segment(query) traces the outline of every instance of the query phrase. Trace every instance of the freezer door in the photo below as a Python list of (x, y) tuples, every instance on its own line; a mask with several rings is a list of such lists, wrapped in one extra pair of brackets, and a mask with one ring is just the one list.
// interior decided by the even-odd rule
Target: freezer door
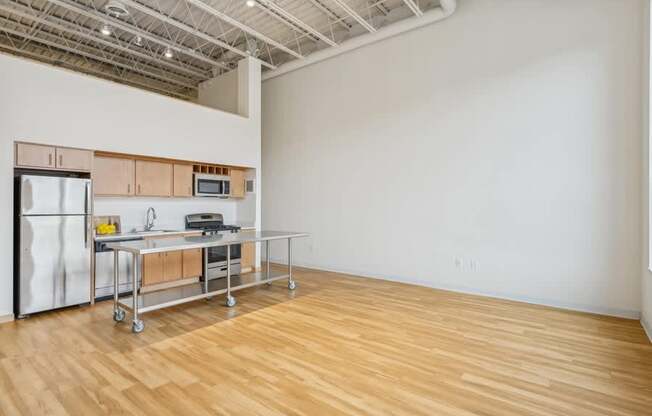
[(90, 219), (86, 216), (37, 216), (33, 217), (23, 216), (20, 222), (20, 245), (19, 302), (18, 314), (23, 315), (70, 305), (85, 303), (90, 301), (91, 265), (91, 246), (89, 228)]
[(21, 175), (20, 180), (21, 215), (85, 215), (90, 213), (91, 185), (91, 179), (72, 178), (29, 175)]

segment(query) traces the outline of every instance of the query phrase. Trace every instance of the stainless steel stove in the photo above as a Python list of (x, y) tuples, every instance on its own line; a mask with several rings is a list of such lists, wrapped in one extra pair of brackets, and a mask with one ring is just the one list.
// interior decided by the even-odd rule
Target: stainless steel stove
[[(224, 225), (222, 214), (216, 213), (199, 213), (186, 216), (186, 228), (192, 230), (202, 230), (204, 235), (235, 233), (239, 232), (240, 227), (231, 225)], [(221, 247), (212, 247), (204, 250), (204, 256), (208, 256), (207, 265), (208, 280), (227, 276), (227, 246)], [(231, 275), (237, 275), (241, 273), (241, 245), (231, 245)]]

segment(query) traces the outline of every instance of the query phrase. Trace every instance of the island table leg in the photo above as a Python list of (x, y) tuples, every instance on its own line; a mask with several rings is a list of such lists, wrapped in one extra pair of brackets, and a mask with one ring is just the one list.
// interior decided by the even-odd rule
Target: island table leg
[(296, 289), (296, 283), (293, 279), (292, 272), (292, 239), (288, 237), (288, 287), (291, 291), (292, 290)]
[(141, 255), (133, 254), (132, 261), (133, 266), (132, 273), (132, 285), (133, 315), (132, 332), (137, 333), (141, 333), (144, 329), (144, 324), (142, 320), (139, 320), (138, 313), (138, 294), (140, 271)]
[(235, 306), (236, 302), (235, 298), (231, 296), (231, 246), (227, 244), (227, 293), (226, 306), (231, 307)]

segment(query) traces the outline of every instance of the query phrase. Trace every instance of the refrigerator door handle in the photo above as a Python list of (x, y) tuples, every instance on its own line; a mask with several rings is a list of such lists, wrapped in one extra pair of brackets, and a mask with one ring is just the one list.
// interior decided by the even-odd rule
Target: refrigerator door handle
[(89, 214), (90, 200), (90, 193), (89, 189), (90, 185), (90, 182), (86, 182), (85, 185), (85, 214), (87, 215)]

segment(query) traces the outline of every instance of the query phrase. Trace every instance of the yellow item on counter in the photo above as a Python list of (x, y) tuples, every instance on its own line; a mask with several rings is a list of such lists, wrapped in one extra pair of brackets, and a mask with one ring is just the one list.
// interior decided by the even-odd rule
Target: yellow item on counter
[(116, 233), (116, 228), (115, 224), (111, 224), (103, 223), (104, 224), (99, 224), (96, 229), (97, 233), (101, 235), (112, 234)]

